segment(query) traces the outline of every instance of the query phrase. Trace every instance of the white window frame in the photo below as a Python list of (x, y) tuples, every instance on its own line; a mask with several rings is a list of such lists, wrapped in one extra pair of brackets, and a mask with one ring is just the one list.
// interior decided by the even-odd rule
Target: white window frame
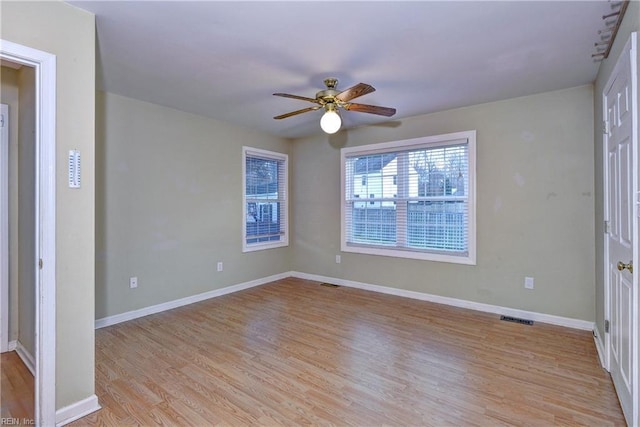
[[(345, 148), (341, 149), (341, 251), (347, 252), (442, 262), (471, 265), (476, 265), (476, 130), (467, 131), (403, 140)], [(468, 153), (468, 228), (467, 232), (468, 250), (466, 255), (419, 251), (413, 251), (409, 249), (383, 248), (379, 246), (351, 245), (347, 243), (347, 236), (346, 215), (348, 210), (346, 204), (346, 159), (350, 157), (423, 148), (432, 148), (460, 143), (462, 140), (466, 140)]]
[[(242, 151), (242, 230), (242, 252), (249, 252), (289, 246), (289, 203), (288, 190), (289, 186), (288, 173), (289, 166), (287, 154), (280, 153), (266, 150), (243, 146)], [(278, 241), (247, 243), (247, 213), (246, 174), (246, 158), (253, 156), (280, 161), (284, 161), (283, 182), (278, 182), (278, 190), (279, 198), (278, 200), (281, 204), (281, 214), (284, 215), (284, 233)]]

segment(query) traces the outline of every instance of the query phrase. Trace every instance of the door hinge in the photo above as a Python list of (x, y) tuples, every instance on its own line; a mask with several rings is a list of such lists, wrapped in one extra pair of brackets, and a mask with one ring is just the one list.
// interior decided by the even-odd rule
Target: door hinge
[(5, 118), (4, 114), (0, 114), (0, 128), (3, 128), (5, 125)]
[(43, 261), (40, 257), (39, 262), (39, 268), (42, 269), (43, 267)]
[(609, 333), (610, 328), (610, 324), (609, 320), (605, 320), (604, 325), (605, 329), (605, 333)]
[(607, 220), (605, 220), (604, 223), (604, 232), (605, 234), (609, 234), (610, 232), (610, 222)]
[(609, 132), (609, 122), (607, 121), (603, 121), (603, 134), (608, 134)]

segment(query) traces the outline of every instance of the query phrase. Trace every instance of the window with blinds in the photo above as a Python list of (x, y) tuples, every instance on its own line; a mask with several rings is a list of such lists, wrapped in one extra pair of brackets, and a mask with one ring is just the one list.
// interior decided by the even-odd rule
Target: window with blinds
[(288, 245), (288, 199), (287, 195), (288, 183), (288, 155), (247, 147), (243, 147), (243, 251), (245, 252), (284, 246)]
[(342, 149), (342, 251), (468, 264), (475, 264), (475, 130), (458, 133)]

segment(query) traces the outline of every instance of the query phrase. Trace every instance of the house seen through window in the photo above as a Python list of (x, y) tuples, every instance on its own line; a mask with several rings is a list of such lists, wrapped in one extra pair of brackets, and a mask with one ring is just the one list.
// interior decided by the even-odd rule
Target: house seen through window
[(243, 232), (243, 252), (283, 246), (288, 245), (288, 231), (287, 218), (288, 206), (287, 190), (288, 186), (287, 177), (288, 159), (287, 155), (268, 151), (243, 147), (243, 166), (244, 211)]
[(472, 264), (475, 262), (475, 131), (342, 149), (342, 166), (344, 170), (342, 189), (342, 251)]

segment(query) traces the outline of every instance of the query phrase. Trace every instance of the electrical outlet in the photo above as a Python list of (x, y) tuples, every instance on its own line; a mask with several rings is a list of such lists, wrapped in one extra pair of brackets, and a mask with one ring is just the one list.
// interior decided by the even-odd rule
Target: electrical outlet
[(218, 262), (217, 265), (217, 270), (218, 272), (222, 272), (223, 270), (223, 262)]
[(336, 255), (335, 258), (335, 262), (338, 264), (342, 263), (341, 262), (341, 255)]
[(129, 284), (131, 289), (137, 288), (138, 284), (138, 278), (136, 277), (130, 277), (130, 279)]
[(525, 277), (524, 286), (526, 289), (533, 290), (534, 288), (534, 278), (532, 277)]

